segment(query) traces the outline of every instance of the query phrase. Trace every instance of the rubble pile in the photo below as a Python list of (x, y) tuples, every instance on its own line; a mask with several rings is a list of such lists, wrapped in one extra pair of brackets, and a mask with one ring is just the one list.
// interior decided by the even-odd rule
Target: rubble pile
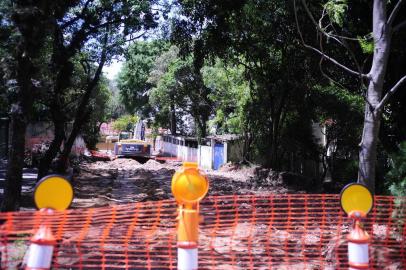
[[(120, 158), (112, 161), (99, 161), (82, 163), (80, 167), (79, 171), (75, 177), (75, 192), (76, 196), (73, 205), (74, 208), (105, 206), (113, 204), (145, 201), (152, 200), (160, 200), (172, 198), (171, 187), (171, 180), (174, 172), (182, 166), (181, 162), (174, 161), (161, 163), (152, 159), (143, 164), (133, 159), (125, 158)], [(269, 193), (276, 194), (294, 192), (304, 192), (301, 185), (296, 183), (306, 183), (307, 179), (302, 179), (298, 176), (286, 173), (281, 173), (266, 169), (253, 165), (249, 166), (245, 165), (227, 163), (219, 171), (207, 170), (205, 172), (209, 179), (210, 186), (208, 196), (222, 195), (245, 194), (265, 194)], [(291, 182), (295, 182), (293, 186)]]

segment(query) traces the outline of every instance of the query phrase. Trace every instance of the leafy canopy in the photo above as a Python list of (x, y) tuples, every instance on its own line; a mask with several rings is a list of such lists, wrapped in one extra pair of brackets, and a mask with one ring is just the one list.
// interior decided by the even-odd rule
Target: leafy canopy
[(113, 122), (113, 127), (115, 130), (122, 131), (130, 131), (134, 128), (135, 124), (139, 121), (139, 117), (136, 115), (123, 115)]
[(117, 86), (120, 92), (121, 100), (128, 112), (133, 113), (140, 113), (143, 115), (147, 115), (151, 109), (148, 105), (148, 95), (153, 85), (148, 81), (149, 75), (157, 57), (168, 47), (167, 42), (159, 40), (155, 40), (153, 41), (142, 41), (136, 42), (129, 47), (128, 51), (125, 55), (126, 60), (124, 65), (118, 76), (118, 81)]

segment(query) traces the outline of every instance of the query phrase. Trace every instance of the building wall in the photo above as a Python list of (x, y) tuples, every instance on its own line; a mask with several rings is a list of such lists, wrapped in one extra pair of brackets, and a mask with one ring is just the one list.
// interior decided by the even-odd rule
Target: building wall
[[(224, 144), (223, 164), (229, 162), (233, 162), (237, 163), (243, 161), (244, 153), (244, 142), (240, 139), (227, 140), (215, 139), (211, 139), (209, 145), (199, 145), (198, 149), (189, 147), (183, 145), (185, 142), (183, 137), (164, 136), (167, 137), (157, 144), (158, 148), (160, 144), (160, 153), (168, 156), (177, 157), (179, 160), (186, 161), (198, 162), (200, 168), (205, 169), (213, 169), (214, 161), (214, 146), (216, 142)], [(318, 179), (320, 176), (320, 163), (313, 160), (304, 160), (302, 156), (298, 156), (294, 153), (289, 153), (289, 159), (290, 161), (283, 170), (284, 170), (301, 174), (307, 177)], [(325, 136), (320, 126), (315, 124), (314, 129), (315, 137), (323, 142)]]
[(230, 141), (226, 143), (227, 147), (227, 154), (225, 162), (239, 162), (243, 160), (243, 155), (244, 145), (242, 141), (243, 140), (238, 140), (234, 141)]
[(25, 140), (26, 138), (25, 148), (28, 150), (34, 150), (42, 144), (50, 143), (53, 139), (54, 137), (54, 133), (53, 131), (54, 129), (52, 124), (47, 122), (35, 122), (37, 123), (32, 123), (28, 124), (26, 132)]
[[(35, 152), (36, 151), (43, 151), (43, 144), (50, 144), (54, 137), (54, 129), (52, 124), (48, 122), (38, 122), (34, 123), (30, 123), (27, 127), (26, 136), (26, 142), (25, 146), (26, 150)], [(79, 135), (75, 140), (72, 149), (71, 154), (78, 156), (84, 153), (86, 149), (86, 145), (83, 139), (83, 137)]]
[(198, 164), (199, 162), (199, 167), (205, 169), (212, 169), (213, 159), (213, 150), (211, 146), (206, 146), (200, 145), (199, 148), (199, 157)]
[(318, 123), (312, 123), (312, 133), (316, 141), (316, 143), (320, 145), (321, 146), (325, 146), (326, 144), (326, 129), (325, 125), (321, 125)]
[[(198, 148), (186, 146), (192, 141), (186, 139), (182, 137), (168, 136), (163, 136), (162, 138), (158, 137), (157, 139), (155, 151), (161, 155), (166, 156), (176, 157), (180, 160), (184, 161), (197, 162), (200, 168), (205, 169), (213, 169), (214, 159), (214, 146), (217, 140), (211, 139), (209, 145), (198, 145)], [(243, 155), (243, 143), (240, 141), (234, 141), (222, 142), (218, 141), (218, 143), (224, 144), (223, 164), (230, 161), (234, 162), (238, 162), (242, 161)], [(195, 144), (197, 142), (192, 142)]]
[(194, 162), (198, 162), (198, 149), (193, 147), (186, 146), (187, 143), (185, 138), (181, 137), (167, 136), (158, 136), (156, 141), (155, 150), (159, 155), (165, 156), (176, 157), (181, 160), (184, 161)]

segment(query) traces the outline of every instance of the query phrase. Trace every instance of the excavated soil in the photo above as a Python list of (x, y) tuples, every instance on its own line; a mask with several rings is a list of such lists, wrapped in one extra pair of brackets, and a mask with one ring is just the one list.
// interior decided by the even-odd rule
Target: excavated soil
[[(77, 174), (74, 178), (75, 196), (72, 207), (75, 208), (83, 208), (105, 206), (114, 204), (168, 199), (172, 197), (170, 187), (171, 179), (175, 171), (183, 165), (179, 162), (167, 162), (162, 164), (154, 160), (150, 160), (143, 164), (133, 159), (121, 158), (110, 161), (104, 161), (88, 162), (82, 163)], [(218, 171), (205, 171), (210, 181), (209, 195), (257, 194), (266, 193), (293, 193), (304, 192), (302, 187), (286, 185), (281, 177), (268, 170), (265, 170), (255, 166), (246, 166), (227, 164)]]

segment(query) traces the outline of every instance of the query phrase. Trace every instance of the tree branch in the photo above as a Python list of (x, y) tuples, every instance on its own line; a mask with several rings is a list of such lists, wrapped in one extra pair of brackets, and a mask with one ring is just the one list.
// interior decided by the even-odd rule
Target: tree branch
[(127, 39), (123, 41), (125, 42), (125, 43), (133, 41), (138, 39), (146, 35), (147, 33), (147, 31), (145, 31), (140, 34), (136, 36), (129, 35), (131, 36)]
[(89, 32), (91, 33), (100, 28), (102, 28), (113, 25), (114, 24), (119, 24), (123, 22), (129, 18), (120, 19), (122, 18), (115, 20), (110, 20), (112, 21), (107, 20), (106, 22), (101, 23), (97, 25), (89, 25)]
[[(345, 39), (338, 37), (333, 39), (335, 40), (346, 49), (349, 53), (356, 66), (357, 70), (361, 73), (362, 73), (363, 68), (361, 68), (361, 66), (356, 58), (355, 54), (351, 49), (349, 45)], [(330, 24), (331, 26), (334, 31), (337, 32), (333, 24), (331, 22)], [(363, 80), (360, 80), (361, 88), (363, 85)], [(325, 33), (329, 36), (331, 36), (331, 34)], [(358, 43), (358, 40), (357, 41)]]
[(381, 112), (383, 108), (389, 100), (396, 92), (405, 81), (406, 83), (406, 75), (405, 75), (390, 89), (382, 99), (381, 101), (376, 107), (374, 111), (379, 112)]
[(391, 13), (387, 22), (387, 25), (391, 26), (393, 23), (399, 10), (404, 2), (403, 0), (398, 0), (398, 1), (396, 5), (392, 11), (392, 13)]
[(81, 64), (84, 71), (87, 75), (90, 74), (91, 69), (90, 64), (86, 59), (84, 59), (80, 61), (80, 65)]
[(356, 75), (369, 80), (370, 78), (371, 77), (367, 74), (364, 74), (353, 70), (338, 62), (338, 61), (322, 52), (319, 50), (311, 46), (304, 43), (303, 42), (304, 47), (305, 47), (312, 50), (322, 56), (322, 58), (329, 60), (332, 63), (343, 69), (351, 74)]
[[(331, 57), (314, 47), (305, 43), (298, 21), (297, 14), (296, 4), (296, 0), (294, 0), (294, 11), (296, 24), (299, 35), (304, 47), (309, 49), (312, 50), (331, 62), (349, 73), (369, 80), (371, 79), (370, 75), (355, 71), (340, 63), (338, 61)], [(302, 0), (302, 4), (304, 5), (306, 12), (319, 31), (324, 34), (326, 34), (318, 25), (310, 11), (307, 6), (305, 0)]]
[[(105, 63), (107, 59), (107, 46), (109, 33), (109, 29), (106, 29), (106, 32), (103, 38), (103, 47), (99, 64), (94, 75), (92, 80), (88, 82), (85, 92), (77, 108), (75, 118), (71, 132), (68, 138), (64, 144), (64, 148), (62, 154), (62, 160), (66, 159), (70, 152), (75, 139), (83, 123), (87, 116), (87, 112), (86, 106), (87, 108), (93, 90), (97, 85), (102, 74), (102, 70)], [(60, 169), (67, 164), (60, 163)]]
[(70, 20), (65, 22), (61, 25), (61, 29), (65, 29), (65, 28), (70, 26), (79, 20), (82, 19), (84, 14), (87, 10), (90, 3), (91, 2), (93, 2), (93, 0), (87, 0), (83, 8), (80, 13), (75, 17)]
[(400, 30), (401, 28), (406, 26), (406, 20), (398, 24), (394, 27), (393, 28), (392, 32), (394, 33)]

